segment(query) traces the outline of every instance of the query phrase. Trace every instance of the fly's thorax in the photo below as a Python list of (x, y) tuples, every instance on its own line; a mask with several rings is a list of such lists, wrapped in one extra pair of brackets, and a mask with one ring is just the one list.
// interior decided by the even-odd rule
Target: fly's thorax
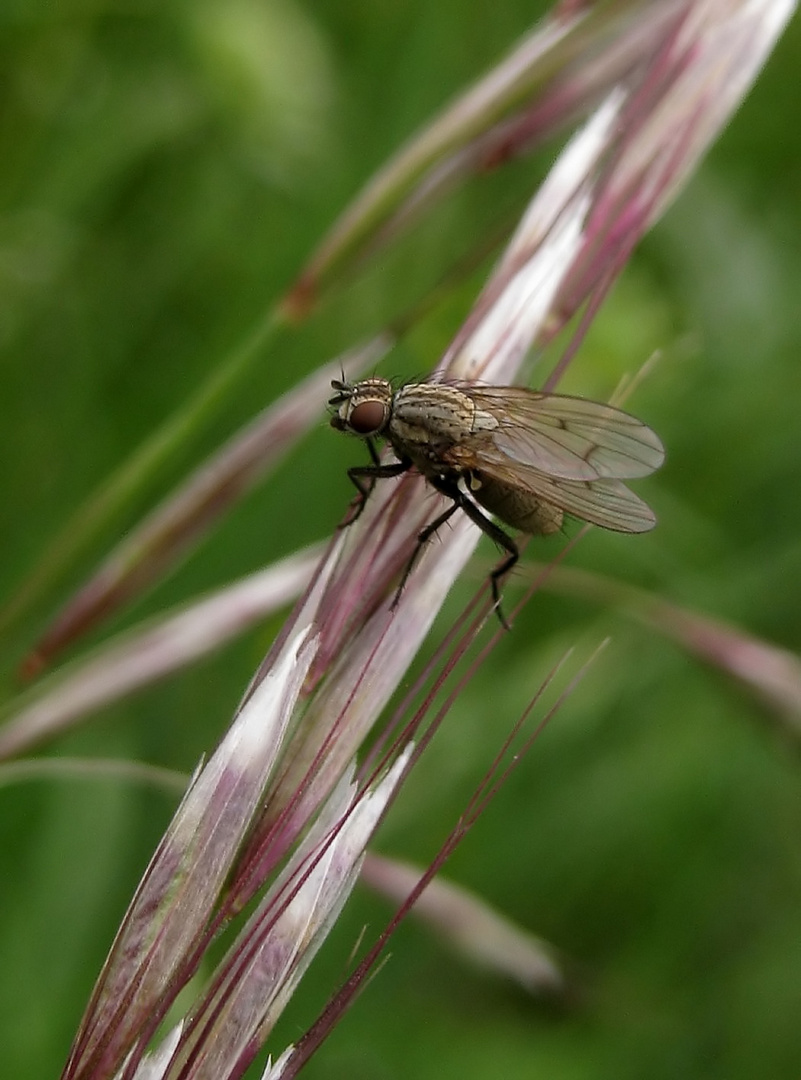
[(430, 464), (437, 455), (478, 432), (498, 428), (498, 422), (493, 415), (478, 408), (468, 394), (454, 387), (442, 384), (410, 384), (401, 388), (394, 397), (392, 413), (387, 429), (387, 435), (397, 450), (417, 462), (421, 456)]
[(539, 536), (552, 535), (562, 527), (563, 515), (561, 509), (537, 498), (523, 490), (472, 474), (468, 484), (469, 491), (477, 502), (506, 524), (530, 535)]

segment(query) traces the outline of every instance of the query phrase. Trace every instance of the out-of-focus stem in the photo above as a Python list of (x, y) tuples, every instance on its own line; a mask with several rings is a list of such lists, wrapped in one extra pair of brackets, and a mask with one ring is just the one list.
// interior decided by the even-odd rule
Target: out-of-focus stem
[[(574, 596), (616, 608), (645, 625), (667, 636), (698, 657), (736, 680), (783, 721), (783, 726), (797, 739), (801, 734), (801, 659), (796, 654), (755, 637), (735, 626), (682, 607), (641, 588), (583, 569), (561, 566), (542, 576), (542, 587), (550, 591)], [(529, 568), (530, 572), (539, 573), (542, 568)]]
[(184, 402), (79, 509), (51, 542), (32, 573), (0, 612), (0, 632), (7, 633), (33, 609), (47, 591), (54, 586), (91, 547), (106, 530), (113, 526), (132, 503), (149, 489), (166, 464), (178, 450), (184, 449), (244, 377), (261, 351), (281, 327), (280, 317), (271, 311), (249, 336), (213, 373), (188, 401)]

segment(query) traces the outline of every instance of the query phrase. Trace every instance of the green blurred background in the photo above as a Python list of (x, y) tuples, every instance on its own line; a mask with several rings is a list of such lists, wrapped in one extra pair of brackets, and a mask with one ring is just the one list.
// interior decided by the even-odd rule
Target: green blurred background
[[(225, 0), (126, 5), (6, 0), (0, 11), (0, 442), (1, 593), (7, 597), (78, 503), (248, 335), (353, 193), (394, 148), (458, 89), (496, 61), (544, 8), (514, 0), (464, 3)], [(607, 634), (612, 643), (447, 868), (450, 875), (562, 949), (575, 964), (581, 991), (567, 1007), (543, 1006), (498, 979), (472, 970), (415, 924), (402, 926), (390, 960), (306, 1072), (311, 1077), (595, 1080), (795, 1078), (801, 1074), (801, 791), (796, 745), (746, 693), (663, 638), (589, 602), (543, 595), (534, 600), (443, 728), (381, 833), (380, 850), (425, 863), (455, 820), (506, 731), (562, 648), (578, 642), (580, 660)], [(593, 533), (571, 557), (574, 563), (625, 579), (795, 651), (801, 643), (801, 368), (801, 129), (798, 123), (799, 28), (792, 24), (752, 94), (681, 199), (641, 248), (592, 330), (565, 386), (600, 398), (658, 347), (666, 355), (631, 404), (665, 438), (669, 461), (658, 476), (637, 486), (659, 512), (660, 528), (640, 539)], [(0, 1045), (4, 1080), (57, 1076), (110, 940), (176, 800), (153, 789), (99, 780), (30, 782), (0, 789)], [(263, 362), (163, 481), (161, 491), (259, 406), (421, 296), (485, 225), (516, 211), (546, 169), (554, 148), (465, 189)], [(344, 473), (355, 447), (327, 431), (322, 401), (320, 424), (274, 478), (249, 499), (177, 574), (113, 625), (117, 628), (328, 534), (351, 495)], [(47, 752), (132, 758), (188, 771), (214, 745), (279, 623), (275, 619), (205, 663), (97, 716)], [(359, 892), (276, 1033), (275, 1050), (300, 1035), (340, 978), (362, 926), (377, 933), (390, 908)], [(407, 375), (428, 371), (467, 311), (480, 274), (414, 329), (382, 371)], [(5, 646), (8, 671), (42, 625), (33, 620)], [(444, 626), (476, 587), (484, 566), (477, 563), (442, 616)]]

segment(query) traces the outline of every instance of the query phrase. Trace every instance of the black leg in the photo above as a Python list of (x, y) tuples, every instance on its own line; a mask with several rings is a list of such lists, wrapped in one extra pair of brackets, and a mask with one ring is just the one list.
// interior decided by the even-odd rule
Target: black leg
[(455, 502), (418, 534), (416, 547), (404, 570), (393, 600), (391, 606), (393, 610), (397, 605), (404, 588), (414, 566), (425, 544), (430, 538), (459, 508), (459, 504)]
[(515, 542), (507, 533), (488, 518), (482, 512), (459, 487), (456, 482), (440, 478), (429, 478), (433, 487), (452, 500), (452, 505), (419, 533), (415, 550), (403, 573), (399, 586), (392, 604), (393, 608), (397, 605), (399, 598), (424, 545), (431, 537), (459, 508), (488, 536), (507, 553), (507, 557), (489, 574), (494, 607), (504, 630), (511, 630), (504, 616), (501, 605), (499, 582), (513, 567), (519, 559), (519, 551)]
[(373, 464), (365, 466), (356, 466), (349, 469), (347, 475), (358, 491), (358, 495), (351, 505), (350, 512), (340, 527), (344, 528), (353, 523), (360, 515), (373, 488), (376, 479), (396, 477), (407, 471), (411, 466), (411, 461), (404, 460), (382, 465), (376, 448), (372, 440), (368, 438), (367, 443)]
[(502, 611), (499, 582), (512, 569), (519, 559), (519, 550), (516, 543), (510, 536), (483, 513), (455, 483), (446, 482), (434, 482), (434, 486), (450, 497), (481, 530), (501, 548), (506, 552), (507, 556), (489, 575), (494, 606), (501, 624), (506, 631), (511, 629)]

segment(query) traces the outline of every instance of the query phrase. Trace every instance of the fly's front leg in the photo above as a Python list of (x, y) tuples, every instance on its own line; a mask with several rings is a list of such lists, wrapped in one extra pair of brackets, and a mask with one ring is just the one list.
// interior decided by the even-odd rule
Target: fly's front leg
[(356, 466), (348, 469), (347, 475), (359, 493), (351, 504), (350, 510), (340, 527), (344, 528), (356, 521), (361, 514), (377, 479), (396, 477), (407, 471), (411, 466), (411, 462), (404, 460), (387, 464), (381, 464), (378, 453), (372, 440), (366, 440), (373, 464), (365, 466)]

